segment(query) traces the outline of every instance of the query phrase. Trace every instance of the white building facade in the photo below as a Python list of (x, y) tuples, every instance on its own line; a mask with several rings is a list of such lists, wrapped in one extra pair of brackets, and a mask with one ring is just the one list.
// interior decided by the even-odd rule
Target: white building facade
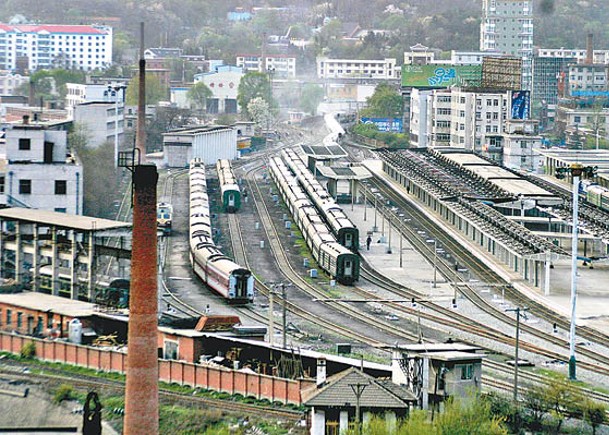
[(52, 130), (43, 125), (24, 123), (11, 126), (6, 132), (6, 162), (4, 173), (0, 173), (0, 201), (8, 206), (26, 207), (73, 214), (82, 214), (83, 206), (83, 168), (74, 157), (67, 155), (67, 131)]
[(261, 72), (272, 71), (275, 76), (279, 78), (292, 78), (296, 77), (296, 58), (294, 57), (283, 55), (269, 55), (265, 56), (265, 61), (260, 55), (246, 54), (242, 54), (236, 56), (236, 66), (243, 68), (243, 71), (248, 72), (254, 71)]
[(106, 26), (88, 25), (14, 25), (0, 24), (0, 69), (15, 71), (21, 63), (30, 71), (47, 68), (72, 68), (88, 71), (108, 67), (112, 62), (112, 28)]
[[(539, 48), (537, 51), (537, 56), (540, 57), (561, 58), (565, 59), (574, 58), (577, 63), (585, 63), (587, 59), (587, 49), (543, 48)], [(593, 64), (609, 64), (609, 50), (593, 50)]]
[(29, 82), (29, 77), (14, 73), (9, 72), (0, 74), (0, 95), (14, 95), (16, 89), (20, 86), (24, 84)]
[(191, 128), (181, 129), (163, 134), (163, 143), (164, 165), (168, 167), (174, 167), (181, 168), (186, 167), (193, 158), (201, 158), (207, 165), (216, 163), (218, 159), (227, 159), (232, 160), (238, 158), (237, 141), (237, 128), (221, 126), (202, 126)]
[(238, 109), (237, 98), (239, 86), (241, 79), (244, 75), (242, 68), (231, 66), (220, 66), (213, 72), (198, 74), (194, 76), (194, 83), (203, 82), (211, 91), (213, 95), (208, 100), (207, 105), (208, 113), (216, 114), (219, 113), (237, 113)]
[(542, 137), (538, 134), (538, 129), (539, 125), (538, 121), (528, 120), (511, 120), (506, 122), (504, 135), (503, 156), (503, 165), (509, 168), (534, 172), (538, 171), (542, 164), (542, 157), (539, 151), (541, 147), (541, 141)]
[(74, 115), (74, 106), (88, 102), (118, 102), (121, 107), (123, 104), (126, 85), (122, 83), (98, 84), (88, 84), (66, 83), (66, 92), (65, 107), (68, 112), (68, 116), (73, 119)]
[(396, 68), (396, 58), (388, 58), (381, 60), (337, 59), (330, 59), (325, 57), (321, 57), (317, 59), (317, 77), (321, 79), (339, 78), (342, 79), (363, 79), (367, 78), (376, 79), (397, 79), (399, 75)]
[(122, 102), (117, 106), (115, 102), (98, 102), (94, 101), (80, 104), (74, 107), (74, 122), (84, 126), (89, 134), (88, 146), (93, 147), (98, 147), (109, 141), (113, 143), (118, 136), (118, 144), (122, 143), (124, 132), (124, 108)]

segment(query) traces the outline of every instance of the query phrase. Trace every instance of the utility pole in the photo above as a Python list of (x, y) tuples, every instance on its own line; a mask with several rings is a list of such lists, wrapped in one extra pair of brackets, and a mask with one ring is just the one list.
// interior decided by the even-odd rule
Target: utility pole
[(434, 271), (433, 280), (433, 287), (434, 289), (437, 288), (437, 240), (434, 239), (434, 254), (433, 273)]
[(282, 293), (282, 323), (283, 349), (287, 349), (287, 305), (286, 284), (280, 284)]
[(357, 428), (357, 431), (360, 435), (362, 432), (361, 424), (360, 407), (360, 401), (364, 391), (368, 384), (360, 383), (353, 384), (349, 384), (354, 393), (356, 397), (356, 401), (355, 420)]
[(528, 311), (528, 308), (522, 308), (518, 307), (514, 309), (508, 309), (505, 311), (512, 311), (516, 313), (516, 327), (515, 348), (514, 371), (514, 379), (513, 400), (516, 402), (518, 399), (518, 380), (519, 358), (519, 343), (520, 323), (520, 319), (521, 313)]

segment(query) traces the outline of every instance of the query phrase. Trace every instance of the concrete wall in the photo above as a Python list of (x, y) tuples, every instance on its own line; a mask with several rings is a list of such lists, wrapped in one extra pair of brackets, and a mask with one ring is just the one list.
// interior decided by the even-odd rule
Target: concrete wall
[[(234, 394), (238, 394), (285, 403), (302, 405), (301, 391), (314, 385), (315, 380), (295, 380), (285, 379), (264, 375), (242, 372), (216, 366), (194, 364), (181, 361), (173, 361), (159, 359), (159, 380), (170, 383), (174, 383)], [(36, 346), (36, 357), (41, 360), (65, 363), (100, 370), (125, 373), (126, 353), (73, 344), (65, 342), (44, 340), (2, 332), (0, 332), (0, 350), (17, 354), (27, 342), (34, 342)]]

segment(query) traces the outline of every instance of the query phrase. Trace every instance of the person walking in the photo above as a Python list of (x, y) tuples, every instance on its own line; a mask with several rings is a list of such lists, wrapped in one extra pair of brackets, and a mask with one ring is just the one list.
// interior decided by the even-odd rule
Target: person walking
[(372, 239), (370, 235), (369, 234), (366, 240), (367, 251), (368, 250), (370, 250), (370, 246), (372, 241)]

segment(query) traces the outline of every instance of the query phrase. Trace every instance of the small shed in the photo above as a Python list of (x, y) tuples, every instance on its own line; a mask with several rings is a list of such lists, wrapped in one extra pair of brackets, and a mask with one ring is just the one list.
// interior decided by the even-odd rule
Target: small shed
[[(318, 377), (317, 387), (303, 391), (303, 402), (310, 412), (309, 425), (311, 435), (324, 435), (328, 433), (341, 433), (348, 429), (350, 423), (358, 421), (367, 422), (373, 415), (382, 415), (390, 423), (407, 416), (410, 408), (418, 399), (406, 388), (396, 384), (387, 379), (377, 379), (355, 368), (350, 368), (328, 378), (326, 382)], [(359, 411), (360, 418), (356, 418)]]

